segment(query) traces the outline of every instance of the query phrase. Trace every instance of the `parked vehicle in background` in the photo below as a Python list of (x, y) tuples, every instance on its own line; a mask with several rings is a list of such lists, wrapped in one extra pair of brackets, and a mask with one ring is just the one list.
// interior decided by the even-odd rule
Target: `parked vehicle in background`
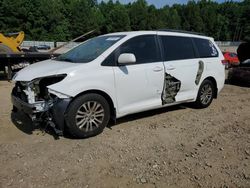
[(29, 51), (34, 52), (38, 52), (40, 50), (49, 50), (52, 48), (50, 46), (46, 45), (38, 45), (36, 46), (31, 46), (29, 49)]
[(229, 83), (236, 84), (238, 84), (246, 86), (250, 86), (250, 42), (246, 43), (243, 43), (239, 46), (237, 50), (238, 56), (241, 61), (238, 67), (233, 67), (230, 69), (229, 70), (228, 75), (228, 79)]
[(227, 66), (226, 64), (227, 68), (231, 66), (235, 66), (239, 65), (240, 62), (239, 61), (237, 54), (232, 52), (223, 52), (224, 57), (227, 64)]
[(167, 31), (138, 31), (134, 32), (123, 32), (104, 35), (90, 39), (55, 59), (48, 60), (28, 66), (16, 74), (13, 79), (16, 83), (12, 93), (12, 100), (15, 110), (21, 110), (30, 116), (34, 122), (44, 122), (54, 127), (57, 133), (62, 134), (65, 124), (72, 135), (82, 138), (96, 135), (102, 132), (109, 121), (126, 115), (153, 109), (189, 102), (194, 102), (198, 108), (208, 107), (224, 86), (225, 74), (223, 63), (224, 57), (212, 38), (191, 33)]
[(50, 50), (52, 48), (48, 45), (39, 45), (35, 47), (39, 50)]
[[(0, 72), (4, 72), (5, 76), (9, 79), (11, 79), (13, 74), (13, 73), (22, 68), (28, 64), (58, 56), (59, 54), (46, 51), (39, 53), (38, 49), (34, 46), (33, 46), (28, 49), (27, 47), (25, 48), (21, 48), (21, 45), (24, 39), (25, 35), (26, 34), (22, 31), (15, 33), (10, 33), (6, 35), (0, 33)], [(46, 45), (42, 45), (39, 49), (49, 49), (50, 47)]]

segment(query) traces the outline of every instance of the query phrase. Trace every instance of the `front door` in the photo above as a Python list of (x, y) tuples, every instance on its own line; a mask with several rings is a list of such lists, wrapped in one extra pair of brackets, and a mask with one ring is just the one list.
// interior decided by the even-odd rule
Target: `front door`
[(117, 66), (113, 67), (114, 71), (116, 92), (118, 107), (118, 112), (120, 115), (124, 115), (145, 110), (154, 108), (162, 105), (161, 97), (163, 88), (164, 78), (164, 66), (161, 60), (157, 39), (155, 35), (142, 35), (130, 39), (121, 45), (117, 50), (117, 57), (123, 53), (133, 53), (136, 58), (136, 62), (137, 63), (123, 66)]

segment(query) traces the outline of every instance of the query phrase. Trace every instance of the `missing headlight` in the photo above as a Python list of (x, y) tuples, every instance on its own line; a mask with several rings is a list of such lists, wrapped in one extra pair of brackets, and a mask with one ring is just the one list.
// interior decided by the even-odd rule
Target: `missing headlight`
[(62, 74), (60, 75), (53, 76), (42, 78), (39, 82), (39, 90), (40, 88), (39, 96), (42, 98), (48, 99), (49, 95), (48, 94), (48, 90), (47, 86), (57, 83), (63, 80), (67, 75), (66, 74)]
[(54, 98), (49, 95), (47, 86), (54, 84), (63, 80), (67, 75), (65, 74), (59, 74), (61, 75), (48, 76), (50, 77), (37, 78), (31, 81), (27, 82), (20, 82), (22, 81), (16, 82), (16, 85), (13, 91), (14, 91), (15, 96), (18, 96), (23, 101), (27, 102), (31, 104), (36, 102), (39, 101), (48, 101)]

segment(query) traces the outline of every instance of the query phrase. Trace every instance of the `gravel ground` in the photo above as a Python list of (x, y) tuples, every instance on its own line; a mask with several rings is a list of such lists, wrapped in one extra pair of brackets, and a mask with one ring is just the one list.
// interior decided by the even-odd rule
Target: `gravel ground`
[(50, 133), (44, 134), (41, 130), (33, 129), (29, 120), (22, 114), (11, 114), (10, 93), (13, 85), (5, 81), (0, 81), (0, 183), (0, 187), (84, 187), (105, 187), (109, 188), (116, 187), (210, 187), (250, 187), (250, 89), (237, 86), (226, 85), (219, 97), (209, 108), (200, 110), (185, 105), (156, 110), (133, 115), (120, 119), (116, 125), (105, 129), (101, 135), (87, 139), (80, 140), (64, 137), (57, 139)]

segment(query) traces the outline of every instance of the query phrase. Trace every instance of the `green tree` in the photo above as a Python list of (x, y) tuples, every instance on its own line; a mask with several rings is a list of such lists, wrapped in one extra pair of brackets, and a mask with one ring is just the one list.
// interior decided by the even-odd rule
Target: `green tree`
[(227, 1), (226, 2), (219, 5), (219, 13), (226, 17), (228, 21), (228, 32), (229, 38), (223, 39), (226, 40), (235, 40), (235, 37), (238, 31), (241, 24), (240, 22), (240, 18), (242, 13), (242, 11), (239, 5), (240, 4), (235, 2), (229, 1), (231, 2)]
[(103, 16), (100, 11), (98, 7), (94, 6), (93, 3), (88, 2), (90, 1), (82, 0), (74, 0), (71, 11), (71, 16), (69, 19), (70, 23), (70, 28), (72, 35), (72, 37), (76, 37), (88, 31), (96, 29), (97, 31), (99, 30), (101, 25), (102, 25), (103, 20)]
[(105, 33), (111, 32), (122, 31), (127, 31), (131, 29), (130, 26), (130, 19), (128, 13), (128, 12), (125, 6), (121, 4), (117, 1), (115, 4), (111, 1), (109, 1), (109, 2), (105, 4), (103, 1), (100, 5), (100, 9), (105, 19), (105, 23), (103, 27), (105, 28)]
[(181, 19), (176, 9), (175, 8), (171, 8), (169, 12), (169, 27), (172, 29), (181, 29)]
[(151, 30), (159, 29), (162, 28), (162, 24), (159, 12), (155, 7), (156, 6), (150, 5), (148, 8), (147, 13), (148, 11), (146, 19), (147, 24), (146, 29)]
[(120, 4), (117, 0), (115, 3), (111, 0), (107, 2), (102, 2), (98, 4), (98, 0), (0, 0), (0, 32), (6, 33), (23, 30), (26, 35), (26, 40), (46, 40), (61, 41), (71, 39), (91, 30), (95, 29), (97, 34), (119, 31), (136, 30), (153, 30), (163, 28), (178, 29), (201, 32), (213, 37), (217, 40), (250, 40), (250, 0), (244, 0), (241, 2), (228, 1), (219, 4), (214, 1), (210, 0), (189, 1), (186, 5), (175, 4), (170, 7), (166, 5), (165, 7), (158, 9), (155, 6), (147, 4), (146, 0), (137, 0), (127, 5)]
[(240, 39), (247, 41), (250, 41), (250, 0), (246, 0), (242, 3), (241, 7), (242, 5), (241, 25), (240, 23), (240, 33), (239, 35)]
[(127, 11), (125, 7), (118, 2), (117, 2), (114, 7), (113, 10), (110, 11), (110, 19), (111, 23), (110, 23), (112, 30), (110, 31), (129, 31), (131, 29), (130, 26), (130, 19)]
[(169, 6), (164, 6), (160, 11), (159, 9), (160, 15), (158, 19), (162, 21), (160, 22), (163, 27), (161, 28), (172, 29), (181, 29), (181, 17), (180, 17), (176, 7), (174, 6), (170, 8)]
[(129, 6), (129, 12), (131, 27), (132, 30), (146, 30), (147, 28), (147, 21), (146, 19), (148, 15), (148, 9), (147, 2), (144, 0), (139, 0), (133, 3)]
[(194, 1), (189, 1), (184, 10), (182, 14), (183, 20), (184, 20), (183, 27), (185, 30), (199, 32), (203, 32), (204, 30), (204, 24), (202, 20), (199, 6), (196, 5), (198, 4)]

